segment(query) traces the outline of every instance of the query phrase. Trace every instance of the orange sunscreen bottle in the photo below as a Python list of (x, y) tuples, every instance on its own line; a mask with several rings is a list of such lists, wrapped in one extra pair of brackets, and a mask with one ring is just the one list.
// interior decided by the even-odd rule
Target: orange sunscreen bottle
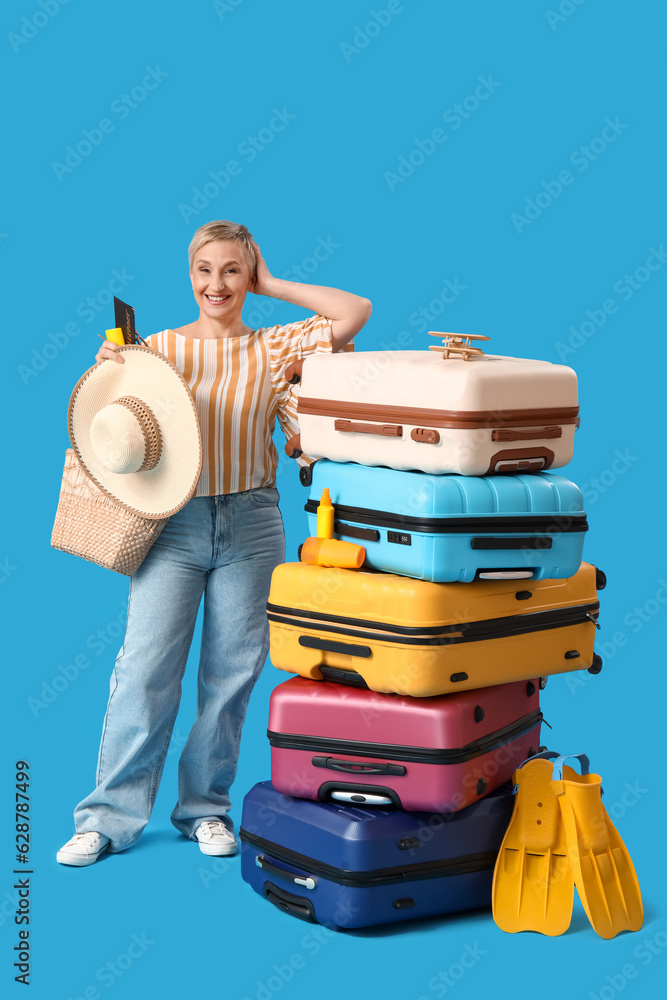
[(338, 567), (352, 569), (361, 569), (366, 556), (366, 549), (362, 546), (341, 540), (318, 537), (309, 537), (299, 548), (299, 557), (302, 562), (314, 565), (329, 567)]

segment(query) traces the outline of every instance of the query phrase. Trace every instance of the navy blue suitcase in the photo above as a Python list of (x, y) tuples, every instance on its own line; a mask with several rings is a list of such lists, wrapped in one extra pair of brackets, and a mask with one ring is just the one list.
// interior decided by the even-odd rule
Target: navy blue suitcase
[(511, 785), (506, 785), (459, 812), (442, 814), (319, 803), (281, 795), (268, 781), (257, 784), (245, 797), (240, 834), (242, 845), (241, 870), (243, 879), (281, 911), (335, 930), (369, 926), (489, 906), (495, 860), (511, 817), (514, 800)]

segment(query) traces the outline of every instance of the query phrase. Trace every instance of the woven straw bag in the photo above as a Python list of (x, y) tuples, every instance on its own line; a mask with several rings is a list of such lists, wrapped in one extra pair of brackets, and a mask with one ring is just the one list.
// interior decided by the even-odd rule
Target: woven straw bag
[(119, 573), (131, 576), (138, 568), (169, 519), (149, 519), (122, 506), (101, 490), (84, 471), (72, 448), (66, 450), (65, 464), (56, 516), (50, 544), (55, 548), (77, 556)]

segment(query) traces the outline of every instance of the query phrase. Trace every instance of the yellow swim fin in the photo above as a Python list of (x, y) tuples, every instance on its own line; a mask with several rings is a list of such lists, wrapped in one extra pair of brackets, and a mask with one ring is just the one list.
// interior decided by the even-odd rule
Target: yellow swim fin
[[(552, 937), (564, 933), (569, 927), (573, 910), (574, 882), (573, 874), (567, 855), (567, 847), (558, 800), (552, 787), (552, 764), (550, 758), (558, 758), (558, 753), (548, 751), (530, 758), (514, 774), (516, 798), (512, 818), (499, 852), (495, 867), (492, 894), (493, 917), (499, 927), (510, 934), (529, 929)], [(567, 767), (567, 776), (577, 773)]]
[[(604, 808), (601, 796), (601, 776), (589, 773), (589, 758), (585, 754), (560, 756), (554, 761), (552, 788), (559, 806), (569, 859), (575, 883), (584, 908), (593, 928), (602, 938), (611, 939), (624, 930), (638, 931), (643, 924), (643, 910), (640, 890), (634, 866), (626, 847)], [(581, 762), (581, 774), (564, 765), (564, 760), (574, 757)]]

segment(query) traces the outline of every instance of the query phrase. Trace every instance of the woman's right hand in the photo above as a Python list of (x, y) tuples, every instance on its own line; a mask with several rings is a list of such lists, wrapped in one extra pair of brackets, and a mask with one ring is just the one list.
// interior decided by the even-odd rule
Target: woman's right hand
[(111, 359), (120, 364), (124, 364), (124, 358), (116, 353), (121, 345), (109, 340), (105, 340), (103, 344), (100, 348), (96, 356), (96, 361), (98, 362), (107, 359)]

